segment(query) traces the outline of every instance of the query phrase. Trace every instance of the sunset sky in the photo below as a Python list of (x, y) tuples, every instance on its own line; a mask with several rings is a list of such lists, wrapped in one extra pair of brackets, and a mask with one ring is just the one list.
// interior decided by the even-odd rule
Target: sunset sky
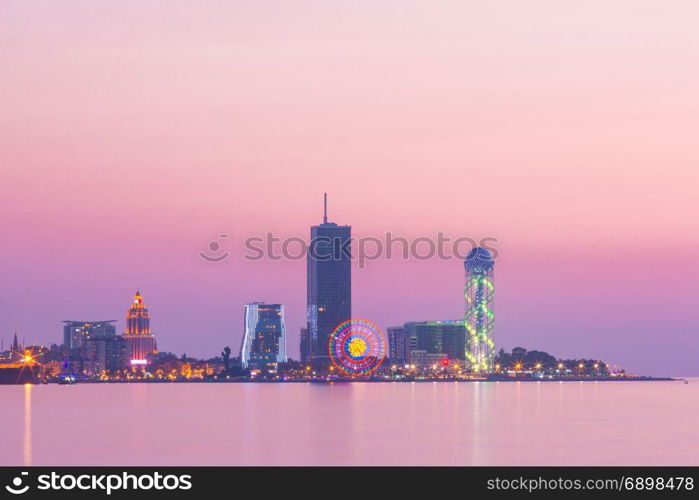
[[(387, 231), (410, 238), (436, 235), (497, 237), (495, 338), (498, 347), (540, 349), (562, 357), (597, 357), (635, 372), (657, 375), (699, 375), (699, 91), (699, 3), (693, 0), (515, 1), (171, 1), (3, 1), (0, 7), (0, 331), (7, 347), (15, 330), (30, 343), (61, 342), (63, 319), (116, 320), (120, 332), (133, 294), (139, 288), (152, 313), (151, 325), (162, 350), (204, 357), (216, 356), (226, 344), (239, 350), (246, 301), (282, 302), (286, 307), (290, 353), (298, 357), (298, 329), (305, 321), (305, 261), (244, 261), (242, 240), (271, 231), (281, 236), (308, 237), (309, 227), (322, 221), (322, 192), (329, 192), (331, 221), (353, 226), (354, 236), (380, 235)], [(455, 319), (464, 315), (463, 264), (457, 261), (391, 261), (372, 262), (353, 273), (353, 315), (387, 327), (418, 320)], [(230, 235), (222, 245), (233, 254), (221, 264), (207, 264), (197, 254), (222, 232)]]

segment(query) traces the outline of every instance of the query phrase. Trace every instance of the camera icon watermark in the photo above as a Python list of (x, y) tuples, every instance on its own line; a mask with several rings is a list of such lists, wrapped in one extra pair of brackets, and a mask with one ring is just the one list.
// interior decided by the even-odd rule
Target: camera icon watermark
[(28, 472), (21, 472), (19, 476), (14, 477), (11, 482), (11, 485), (6, 485), (5, 488), (10, 493), (17, 495), (26, 493), (30, 489), (29, 485), (22, 486), (23, 482), (24, 476), (28, 476)]
[(205, 261), (211, 263), (219, 263), (223, 261), (229, 257), (230, 252), (226, 251), (222, 249), (222, 245), (220, 241), (222, 239), (228, 238), (228, 234), (223, 233), (218, 235), (218, 240), (213, 240), (207, 245), (207, 250), (203, 250), (199, 252), (199, 256)]

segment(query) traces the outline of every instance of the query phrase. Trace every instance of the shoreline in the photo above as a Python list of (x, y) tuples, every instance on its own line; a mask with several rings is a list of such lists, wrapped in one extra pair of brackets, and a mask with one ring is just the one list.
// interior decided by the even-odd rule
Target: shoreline
[[(217, 379), (153, 380), (81, 380), (69, 385), (86, 384), (176, 384), (186, 383), (199, 384), (211, 383), (260, 384), (290, 384), (307, 383), (324, 385), (362, 383), (488, 383), (547, 382), (669, 382), (681, 382), (688, 383), (687, 378), (661, 377), (591, 377), (587, 378), (579, 377), (569, 377), (565, 378), (538, 379), (530, 378), (504, 378), (479, 380), (475, 379), (428, 379), (404, 380), (360, 379), (330, 379), (266, 380), (234, 379)], [(45, 384), (38, 382), (31, 385), (63, 385), (52, 381)], [(0, 384), (1, 385), (24, 385), (22, 384)]]

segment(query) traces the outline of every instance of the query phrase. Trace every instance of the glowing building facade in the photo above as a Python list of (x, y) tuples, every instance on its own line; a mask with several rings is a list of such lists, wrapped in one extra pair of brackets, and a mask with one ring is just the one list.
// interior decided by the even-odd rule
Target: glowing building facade
[(242, 367), (254, 370), (276, 371), (278, 363), (287, 361), (286, 348), (286, 337), (284, 317), (284, 306), (280, 304), (268, 304), (261, 302), (245, 304), (244, 333), (240, 350), (240, 363)]
[(400, 327), (388, 327), (389, 354), (392, 362), (397, 363), (413, 363), (417, 365), (429, 364), (446, 359), (457, 362), (465, 360), (467, 348), (465, 330), (463, 320), (409, 322)]
[(111, 371), (127, 369), (130, 363), (131, 347), (129, 342), (121, 336), (115, 335), (111, 336), (88, 338), (85, 343), (87, 359), (89, 363), (89, 367), (93, 374), (97, 375), (103, 371)]
[(405, 342), (404, 327), (388, 327), (387, 332), (389, 351), (388, 357), (391, 363), (404, 363), (406, 358), (405, 353)]
[(302, 363), (306, 363), (310, 361), (310, 347), (308, 331), (308, 327), (302, 327), (300, 330), (300, 359)]
[(129, 342), (130, 348), (130, 363), (135, 366), (147, 364), (147, 356), (157, 350), (156, 342), (155, 338), (150, 329), (150, 317), (148, 308), (145, 307), (142, 297), (138, 291), (137, 291), (132, 304), (127, 313), (127, 321), (126, 330), (122, 337)]
[(466, 303), (465, 324), (467, 332), (466, 357), (471, 363), (473, 372), (493, 372), (493, 361), (495, 354), (495, 346), (493, 334), (495, 320), (494, 311), (494, 263), (492, 254), (486, 249), (478, 247), (471, 250), (465, 259), (465, 299)]
[(71, 349), (75, 349), (85, 347), (86, 341), (90, 339), (111, 337), (116, 335), (116, 328), (114, 324), (115, 320), (103, 321), (77, 321), (67, 320), (62, 322), (64, 323), (64, 345)]

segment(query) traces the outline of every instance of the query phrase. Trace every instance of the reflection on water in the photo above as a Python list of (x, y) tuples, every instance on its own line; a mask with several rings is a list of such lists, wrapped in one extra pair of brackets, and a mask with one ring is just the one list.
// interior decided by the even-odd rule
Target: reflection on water
[(220, 465), (285, 464), (468, 465), (607, 464), (690, 465), (699, 463), (699, 432), (694, 420), (699, 411), (699, 379), (687, 385), (673, 382), (392, 383), (280, 384), (130, 384), (58, 386), (0, 386), (0, 430), (4, 439), (0, 465)]
[(23, 445), (23, 465), (30, 466), (32, 465), (32, 392), (33, 386), (27, 383), (24, 387), (24, 422)]

